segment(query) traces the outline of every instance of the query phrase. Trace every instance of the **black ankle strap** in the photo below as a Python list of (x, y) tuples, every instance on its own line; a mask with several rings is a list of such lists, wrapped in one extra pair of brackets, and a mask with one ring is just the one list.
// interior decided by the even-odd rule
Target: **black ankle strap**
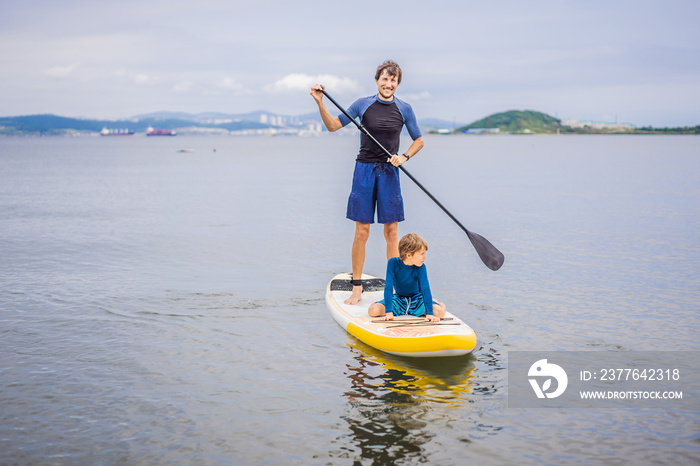
[(362, 280), (360, 279), (356, 279), (352, 278), (350, 281), (353, 286), (362, 286)]

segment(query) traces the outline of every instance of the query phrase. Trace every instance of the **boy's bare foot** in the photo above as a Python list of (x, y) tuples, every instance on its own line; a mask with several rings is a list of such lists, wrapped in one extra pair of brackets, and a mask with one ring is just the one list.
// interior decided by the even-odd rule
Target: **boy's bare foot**
[(353, 290), (351, 296), (344, 301), (345, 304), (350, 305), (354, 305), (358, 303), (361, 299), (362, 290), (362, 286), (353, 286)]

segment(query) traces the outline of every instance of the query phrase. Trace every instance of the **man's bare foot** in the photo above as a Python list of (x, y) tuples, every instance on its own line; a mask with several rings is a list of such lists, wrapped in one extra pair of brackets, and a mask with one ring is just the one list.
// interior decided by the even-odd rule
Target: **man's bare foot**
[(343, 302), (346, 304), (349, 305), (354, 305), (358, 303), (361, 299), (362, 290), (362, 286), (353, 286), (353, 290), (351, 296)]

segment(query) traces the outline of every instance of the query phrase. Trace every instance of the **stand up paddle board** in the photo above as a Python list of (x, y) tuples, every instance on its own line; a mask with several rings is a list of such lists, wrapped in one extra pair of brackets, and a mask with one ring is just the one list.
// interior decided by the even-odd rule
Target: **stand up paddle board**
[(391, 321), (381, 321), (376, 317), (368, 316), (369, 305), (384, 298), (384, 279), (362, 274), (363, 288), (362, 300), (357, 305), (345, 305), (344, 300), (350, 297), (352, 291), (351, 274), (345, 273), (336, 276), (328, 283), (326, 294), (326, 304), (336, 322), (348, 332), (369, 346), (391, 354), (414, 357), (433, 357), (456, 356), (468, 354), (475, 348), (477, 340), (476, 335), (471, 327), (449, 312), (437, 323), (426, 322), (424, 318), (408, 317), (398, 317)]

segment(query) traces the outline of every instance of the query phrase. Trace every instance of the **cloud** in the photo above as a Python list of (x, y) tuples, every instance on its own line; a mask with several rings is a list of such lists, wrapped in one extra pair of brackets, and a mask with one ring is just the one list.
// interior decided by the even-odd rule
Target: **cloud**
[(273, 85), (266, 86), (266, 90), (277, 92), (293, 92), (309, 90), (314, 84), (321, 84), (330, 90), (341, 92), (358, 92), (362, 89), (355, 80), (348, 78), (343, 78), (336, 76), (327, 74), (314, 76), (300, 73), (293, 73), (285, 76), (277, 81)]
[(235, 91), (244, 89), (242, 85), (232, 78), (226, 78), (222, 79), (219, 83), (219, 87), (229, 90), (235, 90)]
[(194, 82), (190, 81), (182, 81), (177, 83), (173, 86), (172, 90), (176, 92), (187, 92), (191, 91), (194, 86)]
[(72, 65), (62, 66), (58, 65), (50, 68), (46, 70), (45, 74), (51, 77), (55, 77), (62, 78), (67, 77), (72, 74), (73, 71), (77, 68), (78, 64), (70, 64)]

